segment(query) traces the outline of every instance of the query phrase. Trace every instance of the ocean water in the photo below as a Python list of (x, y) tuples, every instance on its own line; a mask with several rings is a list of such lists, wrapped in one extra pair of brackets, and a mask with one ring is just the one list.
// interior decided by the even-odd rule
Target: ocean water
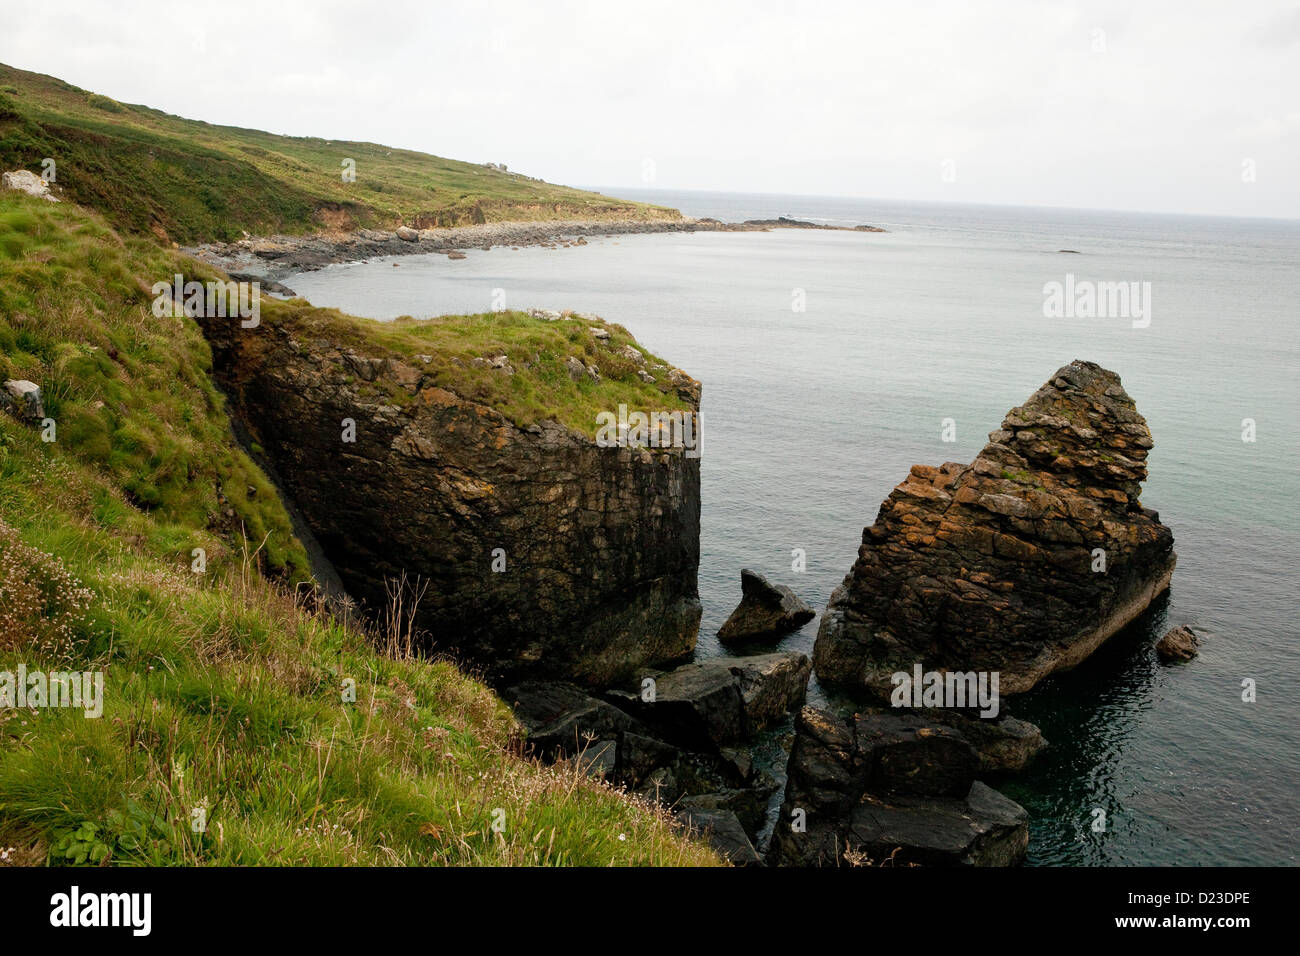
[[(566, 308), (603, 315), (703, 382), (702, 530), (700, 658), (726, 654), (713, 635), (739, 600), (741, 567), (763, 571), (821, 609), (854, 560), (863, 528), (913, 463), (969, 462), (1010, 409), (1075, 357), (1118, 371), (1156, 440), (1143, 499), (1174, 531), (1179, 561), (1168, 598), (1074, 671), (1053, 677), (1011, 708), (1041, 726), (1052, 745), (1026, 774), (993, 782), (1031, 812), (1030, 863), (1041, 865), (1296, 865), (1300, 807), (1300, 474), (1300, 222), (882, 202), (845, 199), (607, 190), (726, 220), (788, 216), (846, 225), (880, 224), (888, 233), (797, 231), (618, 236), (575, 248), (470, 251), (465, 261), (423, 255), (337, 266), (285, 280), (312, 302), (379, 319), (489, 310), (499, 288), (509, 308)], [(1150, 318), (1047, 318), (1043, 286), (1069, 274), (1077, 281), (1150, 283)], [(1156, 661), (1151, 644), (1168, 627), (1185, 622), (1204, 633), (1202, 653), (1191, 663), (1169, 666)], [(817, 621), (774, 646), (811, 652)], [(792, 550), (806, 552), (806, 572), (792, 571)], [(1242, 441), (1244, 419), (1254, 421), (1255, 441)], [(1256, 701), (1242, 701), (1246, 680), (1255, 682)], [(955, 423), (955, 441), (943, 441), (945, 418)]]

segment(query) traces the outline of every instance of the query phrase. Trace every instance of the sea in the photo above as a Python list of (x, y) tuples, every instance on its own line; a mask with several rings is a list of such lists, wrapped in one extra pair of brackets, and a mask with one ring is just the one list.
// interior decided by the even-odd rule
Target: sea
[[(283, 280), (311, 302), (380, 320), (515, 308), (572, 309), (624, 325), (643, 344), (704, 383), (700, 591), (704, 609), (696, 657), (727, 655), (715, 633), (740, 598), (740, 569), (750, 567), (791, 588), (820, 611), (852, 565), (865, 528), (913, 463), (970, 462), (1006, 414), (1074, 358), (1094, 361), (1118, 373), (1149, 425), (1155, 443), (1142, 498), (1175, 533), (1178, 564), (1169, 594), (1075, 670), (1052, 677), (1009, 705), (1016, 715), (1039, 724), (1051, 745), (1025, 773), (989, 782), (1029, 810), (1029, 865), (1296, 865), (1300, 828), (1300, 221), (903, 202), (810, 196), (606, 189), (607, 194), (672, 206), (691, 216), (733, 221), (785, 217), (840, 226), (874, 225), (887, 232), (783, 230), (766, 232), (627, 235), (591, 240), (581, 247), (471, 250), (463, 261), (427, 254), (332, 266)], [(1199, 657), (1172, 666), (1157, 660), (1152, 645), (1167, 628), (1189, 623), (1203, 638)], [(1085, 288), (1111, 289), (1104, 308), (1053, 309), (1053, 290)], [(771, 646), (812, 652), (817, 620)], [(836, 704), (813, 680), (812, 702)], [(1128, 308), (1110, 284), (1126, 283)]]

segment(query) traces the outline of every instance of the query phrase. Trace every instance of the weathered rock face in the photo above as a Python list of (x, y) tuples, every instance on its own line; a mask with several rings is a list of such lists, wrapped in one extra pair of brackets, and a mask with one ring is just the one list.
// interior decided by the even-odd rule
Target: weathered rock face
[(834, 594), (822, 619), (814, 652), (814, 668), (821, 680), (862, 688), (888, 699), (892, 674), (922, 663), (926, 670), (998, 671), (1003, 695), (1025, 692), (1050, 672), (1075, 666), (1111, 635), (1138, 616), (1168, 584), (1174, 568), (1173, 534), (1138, 501), (1152, 439), (1145, 422), (1115, 374), (1091, 363), (1076, 361), (1058, 371), (1024, 406), (1012, 410), (971, 465), (916, 466), (882, 505), (875, 524), (865, 530), (857, 562)]
[(748, 569), (742, 569), (742, 600), (718, 631), (718, 639), (725, 644), (737, 644), (774, 637), (797, 629), (815, 617), (815, 610), (795, 595), (789, 587), (771, 584), (765, 577)]
[[(225, 319), (205, 321), (216, 370), (241, 419), (351, 594), (376, 611), (388, 604), (386, 584), (404, 574), (429, 582), (416, 619), (437, 644), (483, 667), (492, 681), (554, 676), (586, 685), (606, 685), (692, 651), (701, 613), (697, 589), (699, 546), (699, 462), (679, 449), (607, 448), (554, 422), (519, 429), (494, 410), (433, 385), (422, 362), (370, 357), (270, 324), (250, 332)], [(698, 409), (699, 384), (685, 376), (676, 392)], [(342, 440), (349, 420), (354, 424), (354, 441)]]
[(912, 715), (862, 715), (846, 720), (808, 706), (798, 716), (785, 797), (767, 860), (777, 865), (834, 866), (848, 863), (1005, 866), (1022, 862), (1028, 843), (1028, 817), (1023, 808), (974, 779), (979, 762), (974, 750), (959, 732)]

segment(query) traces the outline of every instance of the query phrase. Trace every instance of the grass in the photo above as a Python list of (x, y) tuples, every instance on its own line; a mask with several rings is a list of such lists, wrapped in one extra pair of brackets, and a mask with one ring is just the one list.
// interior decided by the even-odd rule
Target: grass
[[(302, 300), (264, 302), (262, 323), (287, 325), (302, 342), (325, 340), (342, 347), (351, 347), (367, 357), (389, 357), (412, 364), (426, 376), (425, 382), (490, 406), (521, 427), (549, 418), (590, 436), (595, 434), (597, 412), (617, 412), (620, 403), (641, 412), (687, 410), (689, 405), (667, 386), (669, 363), (641, 347), (624, 327), (577, 315), (547, 322), (520, 311), (380, 322), (352, 317), (331, 309), (319, 309)], [(585, 376), (575, 383), (564, 362), (571, 356), (598, 370), (599, 382)], [(478, 361), (505, 354), (513, 374)], [(394, 403), (411, 400), (401, 389), (388, 392)], [(637, 374), (638, 369), (648, 369), (657, 382), (647, 384)], [(378, 391), (386, 385), (357, 382), (360, 387)], [(608, 339), (600, 340), (593, 333), (596, 328), (608, 331)], [(639, 362), (624, 351), (630, 349), (642, 356)]]
[[(43, 442), (40, 429), (0, 413), (0, 670), (103, 671), (104, 715), (95, 720), (72, 708), (0, 709), (0, 863), (207, 865), (346, 864), (718, 864), (713, 852), (685, 838), (663, 811), (569, 771), (525, 759), (510, 712), (484, 685), (447, 662), (411, 657), (409, 633), (384, 632), (316, 610), (301, 548), (271, 484), (232, 440), (223, 396), (211, 384), (211, 352), (191, 320), (153, 317), (150, 284), (192, 266), (146, 239), (121, 235), (95, 213), (12, 194), (0, 197), (0, 375), (40, 382), (58, 438)], [(263, 321), (322, 322), (343, 340), (400, 353), (434, 351), (449, 384), (475, 387), (449, 359), (493, 348), (590, 354), (579, 322), (546, 323), (513, 315), (378, 326), (297, 303), (267, 305)], [(522, 417), (554, 404), (608, 401), (611, 396), (524, 372), (510, 378), (532, 390), (500, 399)], [(196, 548), (207, 554), (203, 573), (193, 570)]]
[[(403, 223), (417, 228), (486, 222), (561, 219), (678, 219), (676, 210), (616, 199), (470, 163), (375, 144), (284, 136), (186, 119), (82, 90), (58, 79), (0, 66), (0, 168), (41, 171), (44, 157), (56, 160), (57, 183), (69, 199), (98, 210), (119, 230), (186, 244), (276, 233), (296, 234), (363, 227), (390, 228)], [(343, 182), (343, 161), (355, 161), (355, 182)]]

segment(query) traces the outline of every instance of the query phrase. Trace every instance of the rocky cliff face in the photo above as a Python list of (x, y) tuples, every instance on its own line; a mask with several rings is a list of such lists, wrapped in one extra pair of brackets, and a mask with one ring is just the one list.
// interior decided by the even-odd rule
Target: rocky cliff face
[[(386, 607), (388, 583), (404, 574), (428, 582), (417, 620), (437, 645), (484, 667), (490, 679), (554, 676), (589, 685), (606, 685), (692, 651), (701, 613), (698, 597), (699, 462), (679, 449), (607, 448), (552, 421), (520, 429), (494, 410), (437, 387), (419, 358), (359, 353), (289, 327), (266, 322), (252, 331), (220, 318), (205, 322), (217, 372), (239, 415), (351, 594), (375, 610)], [(698, 410), (699, 383), (675, 372), (673, 387)], [(354, 423), (354, 441), (344, 440), (348, 420)]]
[(999, 671), (1002, 694), (1025, 692), (1049, 673), (1075, 665), (1144, 610), (1169, 583), (1174, 568), (1173, 535), (1138, 499), (1153, 439), (1117, 375), (1094, 364), (1077, 361), (1061, 369), (1021, 407), (1013, 409), (971, 465), (916, 466), (882, 505), (874, 525), (866, 528), (856, 564), (828, 603), (815, 645), (814, 664), (818, 678), (890, 696), (891, 675), (921, 663), (926, 670)]

